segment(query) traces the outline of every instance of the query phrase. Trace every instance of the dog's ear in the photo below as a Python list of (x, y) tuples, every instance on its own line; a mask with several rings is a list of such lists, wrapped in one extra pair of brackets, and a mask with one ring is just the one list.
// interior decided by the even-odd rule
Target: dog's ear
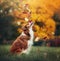
[(22, 30), (24, 31), (28, 30), (28, 26), (26, 24), (23, 28), (22, 26)]

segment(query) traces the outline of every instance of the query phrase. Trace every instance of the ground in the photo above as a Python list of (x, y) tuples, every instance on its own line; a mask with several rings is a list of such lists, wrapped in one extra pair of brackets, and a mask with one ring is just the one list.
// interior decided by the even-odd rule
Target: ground
[(0, 45), (0, 61), (60, 61), (60, 47), (45, 47), (41, 46), (43, 47), (39, 46), (32, 46), (32, 50), (31, 50), (30, 54), (26, 55), (25, 54), (19, 55), (15, 55), (17, 54), (13, 55), (9, 52), (10, 46), (11, 45)]

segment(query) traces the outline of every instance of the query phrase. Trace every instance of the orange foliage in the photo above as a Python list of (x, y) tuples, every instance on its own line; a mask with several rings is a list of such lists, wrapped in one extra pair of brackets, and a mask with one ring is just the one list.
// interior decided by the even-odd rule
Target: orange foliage
[[(60, 5), (60, 0), (37, 0), (39, 1), (35, 0), (26, 0), (22, 3), (26, 4), (27, 2), (29, 5), (29, 7), (31, 11), (31, 15), (30, 19), (35, 22), (37, 21), (40, 22), (38, 21), (42, 22), (41, 21), (45, 24), (45, 26), (41, 28), (42, 27), (38, 27), (40, 26), (35, 24), (35, 26), (34, 24), (35, 30), (34, 34), (35, 32), (35, 37), (37, 37), (37, 36), (41, 38), (47, 37), (48, 40), (49, 38), (53, 37), (55, 30), (56, 23), (55, 22), (52, 18), (52, 17), (57, 10), (59, 9)], [(21, 13), (19, 12), (15, 12), (15, 15), (22, 18), (29, 17), (28, 12), (24, 13), (23, 12)]]

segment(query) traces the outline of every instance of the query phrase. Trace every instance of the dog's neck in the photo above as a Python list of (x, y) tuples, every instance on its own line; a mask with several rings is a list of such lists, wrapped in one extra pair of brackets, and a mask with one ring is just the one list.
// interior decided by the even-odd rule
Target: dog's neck
[(31, 28), (33, 27), (32, 25), (29, 29), (29, 33), (31, 37), (31, 39), (29, 40), (33, 41), (34, 37), (33, 29)]

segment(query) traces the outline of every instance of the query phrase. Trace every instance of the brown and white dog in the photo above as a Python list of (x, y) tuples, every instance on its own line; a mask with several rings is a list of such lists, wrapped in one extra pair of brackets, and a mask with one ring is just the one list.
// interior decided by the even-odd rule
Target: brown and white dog
[(10, 52), (15, 54), (16, 53), (24, 53), (28, 54), (30, 50), (32, 45), (33, 45), (34, 34), (32, 29), (33, 25), (33, 22), (31, 20), (28, 24), (23, 27), (23, 31), (20, 36), (17, 37), (17, 38), (13, 43), (11, 47)]

